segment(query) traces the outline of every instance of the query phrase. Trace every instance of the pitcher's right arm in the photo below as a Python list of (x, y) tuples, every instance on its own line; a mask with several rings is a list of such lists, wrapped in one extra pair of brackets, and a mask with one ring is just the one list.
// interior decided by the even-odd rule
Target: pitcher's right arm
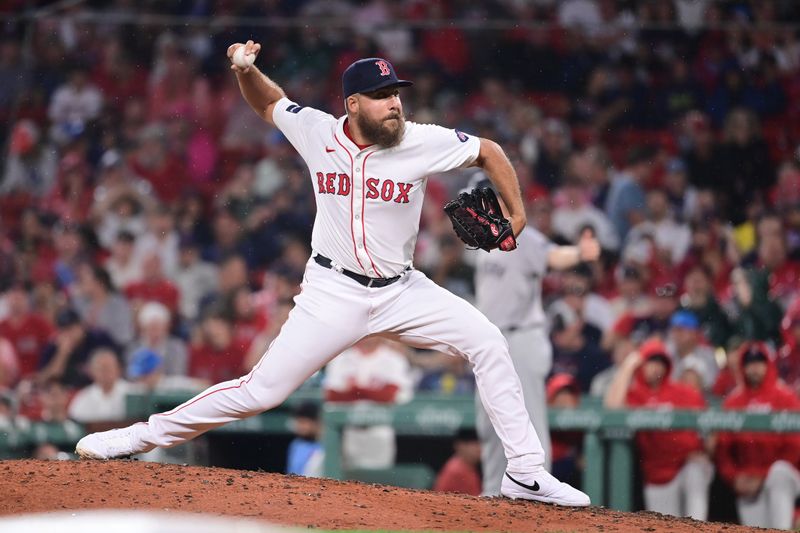
[(258, 69), (255, 65), (242, 69), (232, 62), (233, 55), (239, 47), (244, 46), (247, 54), (252, 53), (257, 55), (261, 48), (259, 43), (248, 40), (246, 44), (234, 43), (228, 47), (227, 55), (231, 62), (231, 68), (236, 74), (241, 93), (246, 101), (261, 118), (274, 126), (273, 111), (276, 103), (282, 98), (286, 96), (282, 88)]

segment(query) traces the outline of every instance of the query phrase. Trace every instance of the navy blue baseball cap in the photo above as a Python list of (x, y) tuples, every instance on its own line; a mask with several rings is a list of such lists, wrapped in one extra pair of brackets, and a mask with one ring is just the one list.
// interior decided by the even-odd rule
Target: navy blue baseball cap
[(391, 86), (403, 87), (413, 85), (411, 81), (398, 79), (394, 68), (390, 62), (381, 58), (365, 58), (352, 63), (344, 72), (342, 76), (342, 85), (344, 97), (359, 93), (367, 93)]

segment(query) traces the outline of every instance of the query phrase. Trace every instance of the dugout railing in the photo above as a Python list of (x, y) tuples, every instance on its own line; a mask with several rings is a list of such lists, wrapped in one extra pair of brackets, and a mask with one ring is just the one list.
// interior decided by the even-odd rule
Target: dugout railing
[[(550, 410), (549, 417), (551, 430), (580, 431), (584, 433), (584, 457), (583, 488), (595, 504), (621, 510), (633, 510), (634, 456), (633, 439), (637, 430), (695, 429), (705, 434), (720, 431), (800, 432), (800, 412), (752, 413), (737, 411), (725, 411), (715, 407), (704, 411), (639, 410), (606, 410), (598, 402), (587, 399), (576, 410)], [(475, 427), (475, 404), (472, 396), (453, 396), (419, 395), (409, 403), (397, 406), (325, 404), (322, 413), (324, 446), (325, 450), (324, 476), (340, 479), (344, 478), (341, 460), (341, 436), (343, 428), (348, 425), (388, 424), (394, 427), (397, 435), (430, 436), (453, 436), (462, 427)], [(23, 423), (0, 425), (0, 458), (22, 457), (22, 452), (41, 442), (49, 442), (65, 447), (73, 444), (85, 433), (78, 424)], [(291, 407), (305, 400), (321, 400), (318, 389), (296, 392), (280, 407), (257, 416), (231, 423), (214, 431), (266, 434), (290, 434)], [(181, 393), (130, 395), (127, 400), (128, 418), (140, 421), (152, 413), (169, 410), (191, 396)]]

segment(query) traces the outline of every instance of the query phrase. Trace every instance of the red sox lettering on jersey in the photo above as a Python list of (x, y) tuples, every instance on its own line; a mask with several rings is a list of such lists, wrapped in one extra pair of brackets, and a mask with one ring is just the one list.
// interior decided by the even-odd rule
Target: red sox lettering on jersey
[[(317, 213), (312, 236), (312, 248), (346, 269), (372, 277), (393, 277), (404, 271), (412, 262), (427, 176), (467, 166), (477, 158), (480, 147), (479, 138), (438, 126), (407, 122), (404, 137), (398, 145), (389, 149), (374, 145), (361, 149), (345, 134), (344, 127), (346, 117), (337, 118), (312, 108), (302, 107), (283, 97), (275, 106), (273, 120), (307, 163), (316, 194)], [(389, 68), (377, 61), (377, 68)]]

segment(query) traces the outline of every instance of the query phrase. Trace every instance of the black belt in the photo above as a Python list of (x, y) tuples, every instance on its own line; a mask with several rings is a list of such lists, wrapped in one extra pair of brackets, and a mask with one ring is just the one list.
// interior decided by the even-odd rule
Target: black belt
[[(399, 275), (389, 278), (373, 278), (356, 273), (345, 269), (340, 269), (342, 274), (356, 281), (362, 285), (368, 287), (385, 287), (399, 280), (403, 276)], [(318, 254), (313, 257), (316, 263), (326, 268), (330, 269), (339, 270), (333, 268), (332, 261), (328, 258)]]

